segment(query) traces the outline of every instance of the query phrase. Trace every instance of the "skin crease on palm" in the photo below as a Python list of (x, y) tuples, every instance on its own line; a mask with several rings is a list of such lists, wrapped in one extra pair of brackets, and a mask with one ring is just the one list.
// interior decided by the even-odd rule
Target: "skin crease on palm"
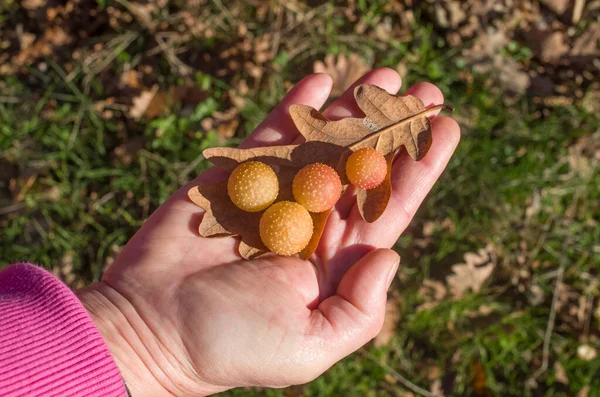
[[(356, 207), (353, 189), (349, 189), (339, 201), (328, 222), (318, 248), (309, 261), (269, 254), (251, 261), (242, 260), (237, 252), (237, 238), (201, 238), (197, 230), (204, 211), (188, 200), (187, 191), (196, 184), (217, 182), (227, 177), (223, 170), (211, 168), (182, 188), (157, 209), (130, 241), (100, 282), (78, 291), (78, 295), (103, 334), (133, 396), (202, 396), (240, 386), (280, 387), (308, 382), (318, 376), (339, 360), (361, 347), (377, 334), (383, 323), (387, 290), (397, 270), (399, 257), (390, 247), (394, 244), (445, 167), (459, 141), (460, 133), (457, 123), (447, 116), (438, 116), (432, 119), (433, 145), (423, 160), (415, 162), (403, 151), (395, 161), (392, 173), (393, 195), (385, 212), (379, 220), (370, 224), (362, 220)], [(333, 80), (325, 74), (313, 74), (300, 81), (262, 123), (240, 146), (245, 148), (303, 142), (288, 113), (289, 105), (299, 103), (320, 109), (329, 96)], [(355, 84), (367, 83), (379, 86), (394, 94), (401, 88), (401, 79), (394, 70), (383, 68), (368, 73)], [(353, 86), (323, 112), (330, 119), (362, 115), (353, 98)], [(442, 92), (431, 83), (419, 83), (405, 91), (422, 99), (426, 106), (443, 103)]]

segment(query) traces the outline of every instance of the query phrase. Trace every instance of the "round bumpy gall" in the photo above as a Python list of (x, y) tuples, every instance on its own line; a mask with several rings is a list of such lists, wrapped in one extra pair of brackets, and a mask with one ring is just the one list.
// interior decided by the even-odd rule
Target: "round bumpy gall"
[(340, 179), (336, 171), (328, 165), (319, 163), (310, 164), (302, 168), (296, 175), (293, 181), (292, 189), (295, 200), (309, 211), (314, 212), (322, 212), (328, 210), (334, 206), (340, 196), (342, 187)]
[(229, 177), (227, 186), (228, 194), (233, 203), (239, 208), (248, 212), (258, 212), (263, 210), (270, 206), (276, 199), (279, 191), (279, 185), (277, 176), (271, 167), (261, 162), (255, 161), (252, 161), (243, 163), (236, 167)]
[(356, 186), (368, 190), (376, 187), (382, 183), (386, 176), (387, 172), (387, 164), (384, 156), (376, 150), (371, 148), (362, 148), (351, 154), (346, 163), (346, 174), (349, 181)]
[(259, 229), (261, 239), (268, 249), (277, 254), (282, 255), (293, 255), (303, 250), (309, 242), (313, 233), (313, 224), (312, 219), (308, 211), (301, 205), (297, 203), (288, 201), (283, 201), (274, 204), (265, 211), (260, 220)]

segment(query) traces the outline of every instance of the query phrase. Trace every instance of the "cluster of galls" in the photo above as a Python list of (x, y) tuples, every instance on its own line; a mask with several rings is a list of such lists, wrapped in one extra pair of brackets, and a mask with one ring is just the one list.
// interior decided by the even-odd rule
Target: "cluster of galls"
[[(301, 251), (308, 245), (313, 233), (313, 223), (310, 212), (318, 213), (330, 210), (340, 198), (342, 187), (340, 177), (332, 167), (321, 163), (310, 164), (302, 168), (295, 176), (292, 186), (293, 195), (296, 202), (288, 201), (281, 201), (274, 204), (279, 192), (279, 183), (276, 173), (267, 164), (256, 161), (250, 161), (238, 165), (231, 174), (228, 181), (228, 194), (234, 205), (247, 212), (257, 212), (265, 210), (260, 220), (259, 229), (261, 239), (268, 249), (279, 255), (292, 255)], [(346, 175), (350, 183), (360, 188), (371, 189), (381, 184), (387, 173), (387, 164), (383, 155), (374, 149), (364, 148), (356, 151), (349, 156), (346, 165)]]

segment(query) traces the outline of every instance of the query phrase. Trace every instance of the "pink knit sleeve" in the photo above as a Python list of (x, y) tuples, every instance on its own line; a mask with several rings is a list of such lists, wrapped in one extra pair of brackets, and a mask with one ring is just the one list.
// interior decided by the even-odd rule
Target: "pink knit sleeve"
[(104, 341), (87, 312), (71, 290), (45, 270), (29, 264), (17, 264), (0, 271), (0, 396), (6, 397), (29, 396), (54, 396), (125, 397), (126, 393), (123, 381)]

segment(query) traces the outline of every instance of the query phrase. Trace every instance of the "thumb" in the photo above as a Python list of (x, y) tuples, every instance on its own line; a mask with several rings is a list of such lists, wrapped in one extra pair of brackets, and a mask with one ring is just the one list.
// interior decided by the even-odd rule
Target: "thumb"
[(400, 256), (395, 252), (388, 249), (378, 249), (367, 254), (353, 265), (343, 277), (337, 289), (336, 294), (321, 302), (318, 309), (325, 321), (321, 318), (321, 324), (328, 324), (328, 331), (324, 331), (326, 340), (330, 336), (331, 351), (335, 357), (331, 357), (336, 361), (355, 351), (377, 335), (383, 324), (387, 291), (399, 266)]

